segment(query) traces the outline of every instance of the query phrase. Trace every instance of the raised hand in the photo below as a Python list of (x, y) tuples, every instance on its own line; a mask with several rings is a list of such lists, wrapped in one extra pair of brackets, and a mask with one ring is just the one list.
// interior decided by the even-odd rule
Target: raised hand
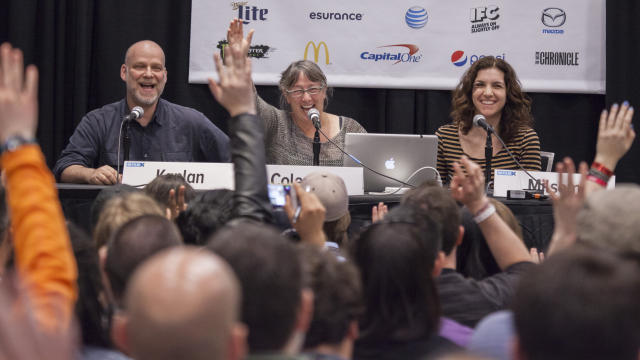
[(326, 242), (326, 238), (323, 231), (326, 210), (315, 194), (304, 191), (299, 183), (294, 181), (293, 183), (300, 206), (299, 214), (296, 219), (296, 210), (292, 207), (289, 195), (286, 196), (286, 201), (284, 209), (292, 225), (301, 237), (302, 242), (304, 242), (320, 246), (324, 246)]
[(484, 185), (485, 179), (481, 167), (477, 164), (469, 160), (466, 156), (461, 156), (461, 165), (465, 167), (467, 175), (465, 176), (460, 163), (453, 163), (455, 173), (450, 185), (451, 193), (452, 197), (467, 207), (473, 215), (478, 211), (489, 201), (484, 192)]
[(595, 161), (607, 167), (609, 170), (614, 171), (618, 161), (625, 155), (631, 146), (635, 138), (635, 132), (631, 127), (631, 123), (634, 112), (633, 106), (631, 108), (626, 100), (621, 107), (614, 103), (609, 113), (605, 110), (601, 113), (598, 135)]
[(388, 208), (386, 204), (385, 206), (381, 201), (378, 205), (373, 207), (372, 210), (372, 223), (376, 223), (379, 221), (383, 220), (385, 216), (388, 212)]
[[(236, 18), (230, 22), (227, 34), (227, 40), (230, 48), (234, 48), (246, 57), (250, 48), (252, 38), (254, 30), (250, 30), (246, 38), (244, 38), (243, 29), (243, 21)], [(228, 65), (228, 63), (226, 60), (226, 52), (225, 54), (225, 64)]]
[(187, 205), (185, 202), (185, 196), (184, 194), (185, 190), (185, 186), (181, 185), (178, 190), (177, 201), (176, 198), (175, 190), (171, 189), (169, 193), (169, 209), (168, 207), (169, 213), (169, 220), (173, 220), (177, 218), (181, 212), (187, 210)]
[(20, 136), (26, 138), (33, 138), (37, 127), (38, 111), (38, 69), (33, 65), (28, 66), (25, 73), (22, 50), (14, 49), (9, 43), (5, 43), (0, 46), (0, 142), (4, 143), (8, 136)]

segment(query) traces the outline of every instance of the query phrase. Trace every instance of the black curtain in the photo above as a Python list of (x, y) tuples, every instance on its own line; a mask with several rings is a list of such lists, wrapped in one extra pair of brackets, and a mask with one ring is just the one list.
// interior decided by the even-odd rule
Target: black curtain
[[(201, 111), (219, 127), (226, 132), (228, 113), (211, 97), (207, 85), (188, 84), (191, 2), (184, 0), (155, 1), (151, 0), (3, 0), (0, 4), (0, 42), (8, 41), (25, 52), (25, 62), (36, 64), (40, 70), (40, 121), (37, 135), (49, 166), (52, 167), (80, 120), (87, 112), (124, 98), (125, 86), (118, 74), (127, 48), (136, 41), (147, 39), (157, 42), (165, 51), (168, 80), (163, 97), (169, 101)], [(639, 6), (635, 0), (609, 0), (607, 4), (607, 95), (532, 93), (535, 128), (540, 138), (542, 150), (554, 152), (557, 160), (570, 155), (574, 160), (591, 162), (594, 156), (599, 114), (606, 104), (627, 100), (640, 107), (640, 91), (634, 84), (640, 83), (634, 66), (640, 49), (637, 45), (638, 27), (633, 21), (640, 12)], [(370, 132), (393, 133), (418, 133), (433, 134), (438, 127), (449, 122), (450, 91), (343, 88), (336, 88), (327, 111), (356, 119)], [(618, 181), (640, 182), (639, 159), (635, 146), (617, 168)], [(276, 105), (279, 97), (276, 86), (258, 86), (258, 92), (267, 101)]]

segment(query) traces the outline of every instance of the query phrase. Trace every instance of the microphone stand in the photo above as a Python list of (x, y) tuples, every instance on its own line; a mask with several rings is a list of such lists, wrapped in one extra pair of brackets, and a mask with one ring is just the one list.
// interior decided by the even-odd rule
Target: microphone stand
[(486, 162), (485, 171), (485, 186), (486, 186), (490, 183), (491, 167), (493, 150), (491, 132), (487, 130), (487, 135), (485, 149), (485, 158)]
[(316, 126), (316, 129), (313, 142), (313, 166), (319, 166), (320, 147), (321, 147), (319, 132), (319, 128), (320, 127)]
[(123, 143), (123, 151), (124, 155), (123, 160), (123, 165), (124, 167), (124, 162), (129, 161), (129, 152), (131, 144), (130, 127), (130, 120), (125, 120), (126, 122)]

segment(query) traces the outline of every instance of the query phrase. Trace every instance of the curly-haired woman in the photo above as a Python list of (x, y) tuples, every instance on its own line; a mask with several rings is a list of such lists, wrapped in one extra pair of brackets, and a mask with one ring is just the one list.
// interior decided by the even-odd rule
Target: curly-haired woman
[[(540, 157), (540, 146), (538, 136), (532, 128), (533, 119), (530, 114), (531, 101), (522, 90), (520, 82), (513, 68), (504, 60), (488, 56), (476, 61), (464, 75), (452, 95), (452, 113), (453, 123), (440, 127), (436, 133), (439, 139), (437, 168), (443, 178), (447, 179), (449, 174), (453, 174), (453, 163), (459, 161), (461, 156), (465, 155), (485, 169), (485, 149), (486, 131), (481, 128), (473, 126), (473, 117), (478, 114), (484, 115), (488, 123), (492, 125), (509, 150), (526, 170), (539, 171), (541, 166)], [(493, 135), (493, 155), (491, 165), (491, 169), (509, 169), (518, 170), (519, 168), (497, 138)], [(495, 177), (492, 171), (491, 180)]]

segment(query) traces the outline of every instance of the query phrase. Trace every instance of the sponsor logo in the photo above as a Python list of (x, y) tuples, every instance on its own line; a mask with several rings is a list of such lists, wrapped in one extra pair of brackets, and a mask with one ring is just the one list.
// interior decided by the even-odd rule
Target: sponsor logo
[(385, 163), (385, 167), (388, 169), (394, 169), (395, 167), (395, 162), (392, 157), (391, 159), (386, 161)]
[[(547, 8), (542, 11), (542, 15), (541, 20), (544, 25), (548, 27), (561, 27), (565, 23), (566, 19), (566, 14), (563, 9), (555, 8)], [(543, 29), (543, 34), (564, 34), (564, 30), (558, 29)]]
[(362, 20), (363, 14), (357, 13), (333, 13), (315, 12), (311, 12), (309, 16), (310, 19), (319, 20), (355, 20), (359, 21)]
[(144, 167), (145, 164), (140, 162), (127, 162), (126, 166), (129, 167)]
[[(471, 29), (471, 33), (476, 33), (497, 30), (500, 28), (496, 21), (500, 16), (498, 13), (499, 7), (492, 5), (487, 7), (482, 7), (472, 8), (470, 11), (470, 20), (472, 24)], [(490, 22), (485, 22), (486, 19)]]
[(579, 66), (579, 52), (535, 52), (535, 65), (552, 65), (575, 66)]
[(412, 62), (419, 62), (422, 55), (413, 55), (418, 52), (419, 48), (418, 46), (410, 44), (399, 44), (395, 45), (381, 46), (377, 48), (398, 47), (406, 47), (409, 51), (404, 53), (400, 52), (396, 53), (375, 53), (365, 52), (361, 53), (360, 57), (364, 60), (385, 61), (395, 61), (392, 65), (397, 64), (401, 62), (407, 63)]
[(268, 13), (268, 9), (260, 9), (255, 6), (248, 6), (248, 2), (231, 2), (232, 10), (238, 10), (238, 19), (243, 21), (244, 26), (245, 25), (249, 24), (251, 20), (254, 21), (264, 21), (269, 20), (265, 17)]
[(467, 64), (467, 60), (469, 60), (469, 65), (471, 65), (480, 59), (486, 56), (493, 56), (496, 58), (506, 60), (505, 54), (499, 55), (473, 55), (467, 56), (464, 51), (458, 50), (453, 53), (451, 57), (451, 62), (456, 66), (461, 67)]
[(499, 176), (516, 176), (516, 172), (515, 171), (511, 171), (497, 170), (496, 173)]
[(428, 20), (428, 16), (427, 11), (423, 8), (418, 6), (414, 6), (407, 11), (405, 16), (405, 20), (407, 24), (410, 28), (417, 29), (423, 28), (427, 24)]
[(308, 55), (309, 45), (313, 46), (314, 58), (314, 62), (318, 64), (320, 48), (324, 45), (326, 64), (330, 65), (329, 51), (327, 46), (325, 42), (320, 42), (316, 48), (316, 44), (312, 41), (309, 41), (306, 46), (305, 48), (304, 55), (304, 60), (308, 60)]
[[(265, 59), (269, 58), (269, 54), (275, 51), (277, 49), (266, 45), (251, 45), (248, 54), (248, 58), (259, 59)], [(225, 57), (225, 50), (228, 45), (227, 39), (222, 39), (224, 40), (219, 41), (216, 47), (218, 49), (220, 49), (220, 56), (223, 62)]]

